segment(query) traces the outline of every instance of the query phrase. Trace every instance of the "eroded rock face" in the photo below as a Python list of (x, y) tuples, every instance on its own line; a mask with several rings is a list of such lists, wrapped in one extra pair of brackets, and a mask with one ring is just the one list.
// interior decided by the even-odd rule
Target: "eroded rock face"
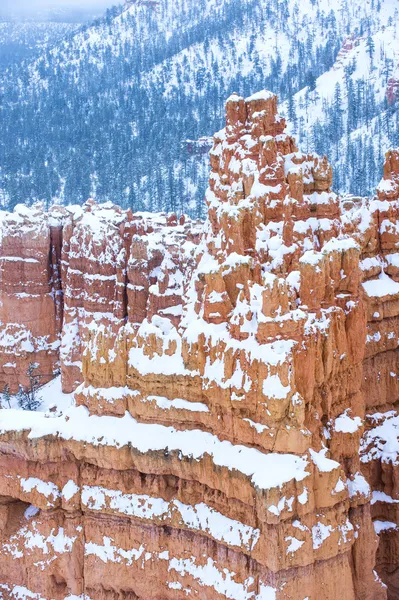
[[(61, 344), (60, 359), (64, 390), (75, 390), (76, 405), (63, 414), (1, 411), (0, 524), (0, 588), (4, 598), (16, 598), (18, 585), (45, 600), (72, 597), (99, 599), (203, 599), (288, 600), (380, 600), (398, 597), (397, 561), (399, 485), (395, 485), (398, 443), (396, 403), (399, 296), (398, 221), (399, 153), (389, 152), (376, 200), (341, 201), (331, 190), (333, 172), (326, 158), (300, 153), (277, 112), (277, 97), (265, 91), (245, 100), (233, 94), (226, 105), (226, 128), (215, 135), (207, 200), (208, 218), (204, 225), (165, 215), (132, 214), (112, 205), (97, 206), (90, 201), (80, 210), (59, 209), (56, 229), (43, 213), (43, 248), (51, 249), (51, 276), (31, 270), (29, 279), (53, 285), (63, 302), (54, 306), (54, 319), (41, 326), (40, 335), (54, 334)], [(17, 256), (31, 257), (21, 240)], [(12, 303), (12, 287), (4, 287), (4, 296)]]
[(19, 204), (13, 213), (1, 213), (0, 261), (0, 389), (8, 384), (11, 391), (16, 392), (19, 384), (28, 385), (26, 373), (30, 363), (40, 363), (40, 370), (43, 377), (43, 384), (51, 379), (59, 364), (60, 335), (62, 323), (62, 295), (59, 276), (60, 260), (62, 241), (62, 228), (55, 219), (58, 211), (53, 211), (53, 215), (44, 213), (40, 208), (29, 209)]

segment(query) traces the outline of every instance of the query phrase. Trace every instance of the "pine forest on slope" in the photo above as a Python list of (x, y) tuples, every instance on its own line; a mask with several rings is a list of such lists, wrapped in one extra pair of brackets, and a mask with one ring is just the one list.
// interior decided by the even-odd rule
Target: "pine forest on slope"
[(399, 145), (398, 101), (399, 77), (398, 18), (399, 0), (337, 0), (333, 11), (329, 0), (157, 0), (153, 2), (137, 2), (108, 10), (103, 18), (70, 33), (50, 48), (47, 44), (36, 58), (12, 64), (0, 77), (0, 196), (7, 209), (20, 202), (82, 203), (91, 195), (99, 201), (110, 200), (135, 210), (169, 210), (203, 216), (208, 165), (209, 136), (223, 124), (225, 99), (234, 91), (246, 96), (262, 88), (272, 89), (285, 103), (284, 108), (303, 149), (328, 154), (335, 162), (335, 190), (370, 195), (381, 176), (382, 155), (389, 146)]
[(46, 7), (39, 8), (34, 2), (27, 5), (24, 0), (1, 1), (0, 8), (0, 72), (25, 59), (32, 60), (47, 48), (51, 47), (64, 37), (78, 28), (81, 24), (90, 22), (104, 12), (106, 7), (102, 2), (107, 2), (107, 0), (98, 0), (96, 7), (81, 7), (68, 4), (64, 6), (59, 4), (59, 0), (53, 0), (54, 4)]

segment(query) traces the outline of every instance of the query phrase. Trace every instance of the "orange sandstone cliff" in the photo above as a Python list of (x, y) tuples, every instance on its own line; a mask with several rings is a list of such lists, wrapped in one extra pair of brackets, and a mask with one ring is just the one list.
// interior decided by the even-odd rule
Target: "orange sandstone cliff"
[(65, 600), (175, 600), (194, 598), (209, 600), (379, 600), (399, 598), (399, 450), (396, 396), (399, 392), (398, 346), (399, 340), (399, 152), (388, 153), (382, 181), (373, 200), (339, 199), (331, 190), (333, 172), (326, 158), (300, 153), (277, 112), (277, 98), (267, 91), (245, 100), (234, 94), (226, 103), (226, 128), (215, 135), (207, 200), (209, 216), (204, 225), (170, 215), (133, 214), (110, 204), (43, 210), (21, 207), (1, 218), (1, 268), (0, 383), (23, 384), (27, 365), (34, 360), (45, 377), (59, 367), (65, 393), (74, 391), (75, 405), (54, 413), (0, 410), (0, 596), (6, 599)]

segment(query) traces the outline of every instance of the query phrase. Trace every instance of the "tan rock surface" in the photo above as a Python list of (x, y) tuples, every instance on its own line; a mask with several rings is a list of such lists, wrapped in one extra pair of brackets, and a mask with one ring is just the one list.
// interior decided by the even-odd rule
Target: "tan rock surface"
[[(138, 599), (337, 600), (379, 600), (398, 598), (399, 505), (397, 416), (399, 313), (399, 264), (398, 243), (399, 153), (389, 152), (376, 199), (341, 203), (332, 190), (332, 170), (327, 158), (299, 152), (277, 111), (277, 98), (266, 91), (245, 100), (234, 94), (226, 103), (226, 128), (215, 135), (207, 194), (208, 218), (204, 225), (168, 215), (132, 214), (110, 204), (98, 206), (90, 200), (82, 209), (56, 209), (57, 218), (34, 209), (4, 217), (2, 251), (5, 257), (42, 258), (35, 268), (23, 259), (17, 275), (2, 267), (2, 322), (7, 323), (20, 285), (29, 290), (28, 312), (36, 307), (30, 336), (47, 336), (60, 344), (60, 361), (64, 391), (75, 390), (76, 405), (59, 414), (0, 412), (0, 544), (0, 590), (5, 598), (15, 598), (19, 585), (27, 596), (45, 600), (75, 597), (95, 600)], [(49, 293), (52, 317), (42, 320), (39, 307)], [(8, 381), (13, 384), (20, 380), (23, 369), (17, 367)], [(24, 328), (28, 322), (21, 307), (16, 327)], [(11, 226), (16, 218), (24, 220), (18, 236)], [(35, 346), (30, 354), (46, 369)], [(34, 228), (35, 236), (23, 234), (27, 226)]]

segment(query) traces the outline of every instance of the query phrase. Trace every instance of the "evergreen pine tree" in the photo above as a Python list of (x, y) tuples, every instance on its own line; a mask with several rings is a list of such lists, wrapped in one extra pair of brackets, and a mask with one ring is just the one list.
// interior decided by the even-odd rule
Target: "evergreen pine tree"
[(42, 400), (39, 395), (40, 383), (40, 377), (34, 373), (38, 366), (36, 363), (30, 363), (27, 372), (29, 383), (27, 387), (20, 386), (19, 391), (17, 396), (18, 402), (19, 407), (24, 410), (29, 411), (36, 411), (40, 405)]
[(4, 408), (6, 404), (9, 407), (7, 408), (11, 408), (11, 398), (10, 389), (8, 384), (6, 384), (3, 389), (3, 393), (2, 404), (1, 408)]
[(367, 40), (367, 49), (370, 59), (371, 63), (373, 61), (375, 50), (375, 46), (374, 41), (371, 35), (369, 33)]

